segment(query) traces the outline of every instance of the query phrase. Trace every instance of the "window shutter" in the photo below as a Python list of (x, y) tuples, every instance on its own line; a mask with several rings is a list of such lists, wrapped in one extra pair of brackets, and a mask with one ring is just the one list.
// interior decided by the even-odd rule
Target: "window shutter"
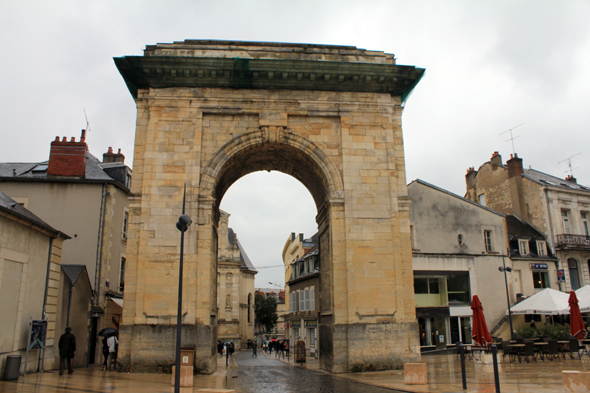
[(315, 311), (315, 303), (314, 286), (310, 287), (310, 306), (309, 310), (314, 311)]

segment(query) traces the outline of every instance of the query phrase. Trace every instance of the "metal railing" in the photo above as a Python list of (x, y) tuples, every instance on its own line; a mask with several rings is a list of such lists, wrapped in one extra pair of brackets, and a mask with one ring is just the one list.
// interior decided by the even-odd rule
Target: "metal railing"
[(559, 247), (590, 248), (590, 236), (565, 234), (557, 235), (557, 246)]

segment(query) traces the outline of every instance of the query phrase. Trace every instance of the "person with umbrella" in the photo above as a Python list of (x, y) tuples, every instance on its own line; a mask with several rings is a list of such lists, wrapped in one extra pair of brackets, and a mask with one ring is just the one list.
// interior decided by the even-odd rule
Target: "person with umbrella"
[[(104, 365), (106, 368), (107, 362), (107, 358), (110, 357), (110, 362), (107, 369), (110, 371), (112, 364), (115, 363), (115, 368), (117, 361), (118, 339), (118, 330), (114, 328), (111, 327), (103, 329), (98, 334), (106, 339), (106, 343), (108, 350), (108, 355), (105, 356), (105, 361)], [(103, 348), (103, 355), (104, 353), (104, 347)], [(104, 339), (102, 344), (104, 345)]]

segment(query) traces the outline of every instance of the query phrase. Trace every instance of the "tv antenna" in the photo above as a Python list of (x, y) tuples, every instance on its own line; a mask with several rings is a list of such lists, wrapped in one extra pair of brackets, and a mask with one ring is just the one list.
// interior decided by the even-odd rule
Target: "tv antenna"
[(89, 132), (90, 132), (89, 123), (87, 115), (85, 108), (83, 108), (84, 114), (85, 114), (86, 126), (86, 131)]
[(502, 135), (506, 133), (510, 132), (510, 139), (505, 141), (506, 142), (511, 141), (512, 143), (513, 154), (516, 156), (514, 145), (514, 139), (516, 139), (521, 136), (519, 136), (513, 137), (513, 135), (512, 130), (523, 125), (526, 123), (522, 123), (518, 125), (514, 127), (513, 127), (508, 130), (501, 133), (498, 135)]
[(562, 163), (566, 161), (568, 162), (569, 169), (565, 171), (565, 173), (570, 172), (570, 174), (573, 178), (573, 169), (577, 169), (580, 167), (572, 168), (571, 161), (571, 159), (583, 153), (580, 152), (563, 160), (559, 162), (558, 163), (558, 164)]
[(284, 289), (284, 286), (283, 285), (271, 282), (267, 282), (270, 284), (274, 286), (279, 288)]

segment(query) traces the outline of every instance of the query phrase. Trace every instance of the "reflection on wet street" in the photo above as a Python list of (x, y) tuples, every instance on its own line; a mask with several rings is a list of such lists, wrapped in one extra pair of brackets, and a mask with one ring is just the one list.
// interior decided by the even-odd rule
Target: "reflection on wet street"
[(256, 358), (251, 358), (251, 353), (243, 351), (236, 354), (236, 360), (239, 365), (237, 383), (237, 387), (247, 393), (303, 392), (310, 393), (314, 392), (329, 393), (354, 393), (358, 392), (369, 393), (382, 393), (391, 392), (391, 390), (366, 385), (342, 379), (325, 374), (287, 365), (277, 360), (267, 358), (261, 354)]

